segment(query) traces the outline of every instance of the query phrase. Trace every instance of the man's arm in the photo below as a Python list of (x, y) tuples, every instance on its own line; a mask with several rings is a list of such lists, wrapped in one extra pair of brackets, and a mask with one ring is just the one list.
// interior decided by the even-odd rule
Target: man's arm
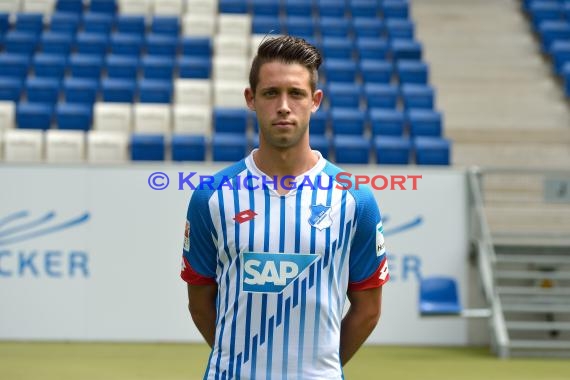
[(340, 349), (340, 354), (341, 364), (344, 366), (352, 357), (369, 336), (377, 324), (381, 313), (381, 309), (382, 287), (368, 289), (359, 291), (349, 291), (347, 294), (351, 305), (341, 324)]
[(216, 318), (216, 308), (217, 286), (216, 284), (203, 285), (192, 285), (188, 284), (188, 288), (189, 310), (192, 318), (196, 326), (210, 347), (212, 348), (215, 340)]

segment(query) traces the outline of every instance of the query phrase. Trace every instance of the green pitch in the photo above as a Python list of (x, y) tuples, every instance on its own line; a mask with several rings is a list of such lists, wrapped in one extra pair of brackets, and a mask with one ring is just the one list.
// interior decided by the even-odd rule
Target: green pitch
[[(205, 345), (191, 344), (119, 344), (97, 343), (24, 343), (0, 342), (0, 379), (5, 380), (105, 380), (200, 380), (210, 351)], [(367, 346), (359, 351), (357, 355), (345, 368), (345, 376), (347, 380), (401, 379), (406, 380), (480, 380), (484, 379), (501, 380), (570, 380), (570, 360), (520, 359), (501, 360), (490, 354), (488, 349), (456, 348), (428, 348), (381, 346)]]

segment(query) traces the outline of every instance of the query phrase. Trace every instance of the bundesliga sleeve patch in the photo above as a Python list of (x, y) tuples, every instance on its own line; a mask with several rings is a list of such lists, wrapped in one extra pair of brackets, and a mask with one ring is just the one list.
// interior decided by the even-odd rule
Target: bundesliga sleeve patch
[(190, 245), (189, 239), (190, 229), (190, 225), (188, 220), (186, 220), (185, 230), (184, 239), (184, 249), (185, 251), (189, 251)]
[(377, 256), (380, 256), (386, 252), (384, 238), (383, 234), (384, 232), (382, 222), (379, 222), (376, 227), (376, 250)]

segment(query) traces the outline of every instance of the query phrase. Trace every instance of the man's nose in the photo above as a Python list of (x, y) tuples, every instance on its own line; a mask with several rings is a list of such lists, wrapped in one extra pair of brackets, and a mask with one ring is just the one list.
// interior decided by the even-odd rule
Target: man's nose
[(290, 109), (288, 104), (288, 100), (286, 95), (284, 95), (280, 97), (279, 105), (278, 110), (279, 115), (280, 114), (288, 114), (290, 113)]

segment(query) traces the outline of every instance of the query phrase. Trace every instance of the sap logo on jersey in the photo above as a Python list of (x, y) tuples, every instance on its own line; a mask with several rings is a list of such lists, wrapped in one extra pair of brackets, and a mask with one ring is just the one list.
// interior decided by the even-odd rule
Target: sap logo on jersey
[(319, 259), (320, 255), (310, 254), (261, 253), (247, 252), (242, 254), (243, 262), (243, 277), (242, 289), (247, 292), (270, 293), (280, 293), (305, 271), (305, 270)]

